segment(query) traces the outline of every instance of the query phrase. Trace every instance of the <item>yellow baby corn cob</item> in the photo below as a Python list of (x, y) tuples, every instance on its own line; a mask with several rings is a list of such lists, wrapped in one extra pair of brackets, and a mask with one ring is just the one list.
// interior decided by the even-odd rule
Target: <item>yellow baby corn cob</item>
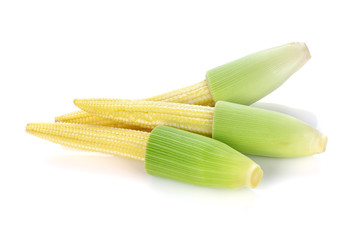
[(109, 118), (117, 122), (130, 125), (135, 125), (142, 128), (151, 129), (159, 125), (170, 126), (189, 131), (205, 135), (210, 136), (225, 143), (243, 153), (275, 157), (291, 157), (311, 155), (325, 151), (327, 137), (317, 130), (301, 121), (285, 114), (228, 102), (218, 101), (214, 107), (174, 103), (136, 100), (90, 99), (81, 100), (75, 100), (75, 104), (83, 110), (100, 117)]
[(211, 136), (213, 116), (214, 108), (206, 106), (172, 103), (159, 102), (153, 101), (131, 100), (98, 99), (90, 99), (88, 100), (75, 100), (75, 104), (88, 112), (94, 113), (95, 116), (100, 116), (104, 118), (110, 118), (114, 124), (124, 124), (151, 130), (152, 129), (159, 125), (165, 125), (206, 135)]
[(146, 131), (150, 131), (150, 129), (146, 129), (139, 126), (127, 124), (128, 123), (119, 122), (106, 118), (99, 117), (88, 113), (84, 111), (76, 111), (64, 115), (62, 116), (56, 117), (55, 121), (58, 122), (69, 123), (82, 124), (86, 124), (98, 126), (105, 126), (117, 128), (123, 128), (135, 130)]
[(63, 123), (32, 123), (27, 125), (26, 131), (31, 134), (39, 137), (65, 146), (88, 151), (100, 152), (134, 159), (144, 161), (146, 145), (150, 134), (147, 132), (124, 129), (105, 127)]
[(106, 153), (131, 158), (145, 162), (145, 167), (147, 172), (152, 175), (171, 179), (202, 186), (230, 188), (236, 188), (244, 186), (256, 187), (260, 181), (263, 173), (260, 167), (247, 157), (219, 141), (196, 134), (169, 127), (161, 126), (156, 127), (151, 133), (125, 129), (63, 123), (36, 123), (32, 124), (27, 124), (26, 132), (62, 145), (90, 151)]
[[(201, 82), (185, 88), (180, 89), (167, 93), (153, 97), (145, 99), (146, 100), (154, 101), (177, 102), (208, 106), (214, 106), (214, 102), (210, 94), (206, 81)], [(93, 115), (84, 111), (77, 111), (54, 118), (56, 122), (61, 122), (82, 124), (86, 124), (102, 126), (107, 126), (121, 128), (126, 128), (140, 130), (147, 130), (138, 127), (134, 125), (130, 125), (120, 122), (113, 121), (107, 118), (104, 118)]]
[(75, 100), (75, 104), (82, 109), (95, 115), (96, 116), (104, 118), (109, 118), (116, 124), (135, 125), (133, 126), (151, 130), (159, 125), (165, 125), (209, 136), (212, 134), (212, 128), (214, 107), (196, 105), (162, 102), (153, 101), (131, 100), (101, 99), (88, 99), (86, 100)]
[[(206, 80), (200, 82), (191, 86), (160, 95), (143, 100), (173, 102), (202, 105), (207, 106), (214, 106), (215, 102), (220, 101), (225, 101), (248, 105), (252, 104), (268, 94), (277, 88), (310, 59), (310, 55), (307, 46), (303, 43), (295, 42), (251, 54), (235, 61), (223, 65), (210, 70), (206, 74)], [(116, 123), (96, 117), (91, 117), (90, 113), (80, 112), (71, 113), (56, 117), (56, 122), (69, 122), (73, 123), (111, 126), (116, 127)], [(118, 124), (117, 127), (124, 127)]]

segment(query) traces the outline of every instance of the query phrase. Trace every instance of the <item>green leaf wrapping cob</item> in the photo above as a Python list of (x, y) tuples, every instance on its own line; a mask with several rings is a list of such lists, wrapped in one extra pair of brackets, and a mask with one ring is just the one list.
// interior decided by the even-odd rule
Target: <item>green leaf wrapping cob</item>
[[(214, 106), (215, 102), (220, 101), (225, 101), (248, 105), (252, 104), (265, 96), (277, 88), (306, 63), (311, 58), (305, 43), (295, 42), (251, 54), (242, 58), (215, 68), (206, 72), (206, 80), (182, 89), (177, 90), (143, 100), (156, 101), (174, 102), (209, 106)], [(89, 124), (105, 126), (122, 127), (131, 127), (127, 125), (119, 125), (115, 122), (92, 115), (83, 111), (75, 112), (56, 117), (56, 122), (66, 122), (82, 124)]]
[(171, 179), (192, 184), (203, 186), (229, 188), (236, 188), (244, 186), (256, 187), (260, 181), (263, 173), (260, 167), (250, 159), (225, 144), (213, 139), (196, 134), (173, 128), (164, 126), (158, 126), (151, 133), (133, 130), (63, 123), (33, 123), (27, 125), (26, 131), (31, 134), (51, 141), (59, 144), (84, 150), (106, 153), (130, 158), (142, 161), (145, 161), (146, 172), (152, 175)]
[(104, 118), (110, 119), (118, 124), (125, 124), (150, 130), (159, 125), (169, 126), (213, 137), (218, 140), (243, 153), (266, 156), (277, 157), (293, 157), (311, 155), (319, 153), (324, 151), (327, 141), (327, 137), (314, 128), (297, 119), (282, 113), (257, 108), (228, 102), (218, 101), (214, 107), (175, 103), (135, 100), (99, 99), (83, 99), (81, 100), (75, 100), (75, 104), (82, 109), (96, 116)]

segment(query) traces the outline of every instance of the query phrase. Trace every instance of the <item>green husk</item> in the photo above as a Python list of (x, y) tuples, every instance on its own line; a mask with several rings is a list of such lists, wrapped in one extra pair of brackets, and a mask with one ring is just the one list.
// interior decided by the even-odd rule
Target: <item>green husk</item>
[(230, 146), (243, 153), (248, 154), (276, 157), (294, 157), (312, 155), (325, 151), (327, 141), (327, 137), (314, 128), (299, 120), (288, 115), (272, 111), (226, 102), (220, 101), (216, 103), (214, 112), (212, 137)]
[(214, 101), (225, 101), (248, 105), (252, 104), (270, 93), (277, 88), (284, 82), (294, 73), (302, 67), (310, 58), (309, 50), (304, 43), (296, 42), (258, 52), (252, 54), (208, 71), (206, 75), (208, 86)]
[(262, 175), (262, 171), (259, 166), (247, 157), (223, 143), (207, 137), (177, 129), (164, 126), (158, 126), (152, 132), (147, 143), (145, 165), (146, 169), (149, 174), (192, 184), (203, 186), (229, 188), (237, 188), (243, 186), (255, 187), (259, 182)]

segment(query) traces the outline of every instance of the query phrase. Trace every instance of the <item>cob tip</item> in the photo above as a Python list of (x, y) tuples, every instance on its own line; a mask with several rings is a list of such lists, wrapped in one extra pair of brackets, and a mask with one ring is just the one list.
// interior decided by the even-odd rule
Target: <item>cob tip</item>
[(42, 132), (44, 128), (43, 123), (28, 123), (26, 126), (25, 131), (30, 134), (36, 136), (38, 136), (38, 134), (42, 134), (44, 132)]
[(35, 127), (33, 123), (28, 123), (26, 126), (25, 131), (30, 134), (35, 130)]
[(262, 176), (263, 176), (263, 172), (261, 168), (256, 164), (254, 164), (252, 168), (249, 171), (249, 173), (247, 179), (247, 183), (246, 185), (251, 188), (253, 188), (257, 187), (257, 186), (261, 180)]

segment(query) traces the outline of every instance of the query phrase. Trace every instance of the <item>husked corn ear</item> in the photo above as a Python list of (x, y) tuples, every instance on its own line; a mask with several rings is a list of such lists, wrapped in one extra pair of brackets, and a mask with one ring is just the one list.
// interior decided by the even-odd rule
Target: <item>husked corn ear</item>
[(260, 181), (263, 173), (260, 167), (250, 159), (225, 144), (213, 139), (181, 130), (163, 126), (158, 126), (150, 133), (132, 130), (93, 126), (63, 123), (33, 123), (27, 125), (26, 131), (31, 134), (66, 146), (90, 151), (106, 153), (131, 158), (138, 160), (145, 161), (146, 170), (149, 174), (192, 184), (212, 187), (235, 188), (245, 186), (256, 187)]
[(206, 106), (183, 104), (164, 102), (133, 100), (103, 99), (92, 99), (80, 100), (75, 100), (75, 104), (86, 112), (92, 113), (96, 116), (104, 118), (109, 118), (120, 124), (134, 125), (136, 127), (147, 129), (152, 129), (159, 125), (165, 125), (209, 136), (211, 136), (212, 130), (212, 123), (214, 108)]
[(150, 129), (145, 129), (141, 127), (134, 125), (130, 125), (126, 123), (120, 122), (115, 121), (108, 118), (104, 118), (93, 115), (88, 113), (84, 111), (77, 111), (75, 112), (69, 113), (62, 116), (56, 117), (55, 121), (58, 122), (70, 123), (77, 124), (86, 124), (100, 126), (104, 126), (118, 128), (123, 128), (135, 130), (146, 131), (150, 131)]
[[(214, 106), (214, 102), (208, 88), (206, 80), (204, 80), (196, 84), (170, 92), (153, 97), (145, 99), (144, 100), (156, 101), (167, 102), (185, 103), (190, 104), (208, 106)], [(132, 125), (125, 124), (121, 122), (118, 123), (109, 119), (92, 115), (84, 111), (76, 111), (71, 113), (70, 113), (56, 117), (55, 120), (57, 122), (65, 122), (70, 123), (85, 124), (105, 126), (115, 127), (122, 128), (127, 128), (139, 130), (146, 130), (144, 129), (139, 129)]]
[[(225, 101), (248, 105), (252, 104), (268, 94), (277, 88), (306, 63), (310, 58), (310, 54), (306, 44), (299, 42), (291, 43), (257, 52), (210, 70), (206, 74), (206, 80), (182, 89), (149, 98), (143, 100), (174, 102), (209, 106), (213, 106), (216, 101)], [(102, 120), (98, 118), (90, 118), (90, 114), (80, 112), (73, 114), (77, 117), (72, 119), (71, 113), (57, 117), (55, 121), (62, 122), (84, 123), (97, 125), (101, 122), (108, 126), (115, 126), (112, 122)]]
[(85, 99), (81, 100), (75, 100), (75, 104), (82, 109), (95, 115), (111, 119), (120, 122), (139, 127), (151, 129), (158, 125), (170, 126), (209, 136), (227, 144), (237, 150), (243, 153), (266, 156), (277, 157), (293, 157), (311, 155), (324, 152), (327, 141), (327, 137), (314, 128), (299, 120), (288, 115), (276, 112), (243, 105), (221, 101), (216, 102), (215, 108), (209, 107), (176, 103), (126, 100), (118, 100)]
[(26, 131), (31, 134), (39, 137), (65, 146), (79, 149), (89, 151), (105, 153), (134, 159), (144, 161), (146, 145), (150, 134), (146, 132), (124, 129), (95, 126), (84, 125), (65, 123), (31, 123), (26, 126)]
[(118, 127), (123, 124), (122, 123), (118, 123), (109, 119), (105, 118), (98, 117), (94, 115), (92, 115), (84, 111), (76, 111), (60, 116), (56, 117), (55, 120), (57, 122), (64, 122), (68, 123), (85, 124), (94, 125), (105, 126)]

